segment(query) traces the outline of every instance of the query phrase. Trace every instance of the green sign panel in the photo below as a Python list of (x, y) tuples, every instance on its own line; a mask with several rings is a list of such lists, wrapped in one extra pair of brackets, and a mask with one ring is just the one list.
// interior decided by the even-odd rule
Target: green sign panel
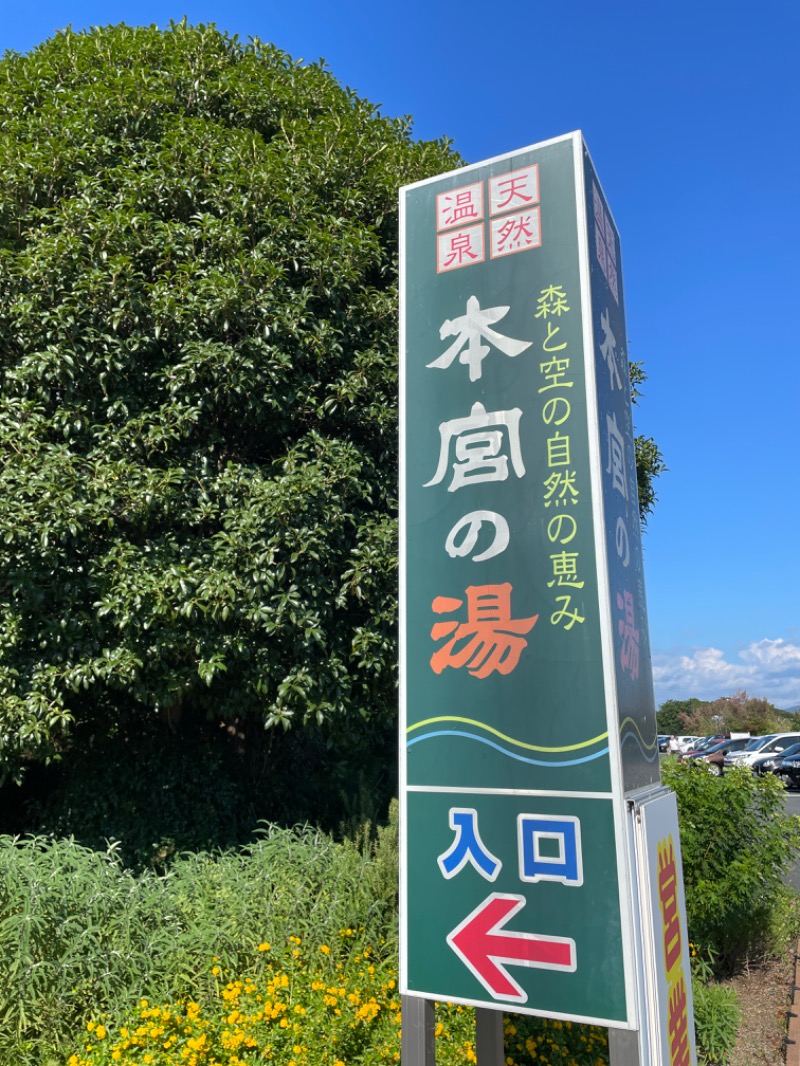
[(624, 819), (624, 792), (659, 780), (644, 600), (618, 237), (579, 133), (404, 188), (401, 192), (401, 799), (403, 812), (401, 980), (407, 994), (621, 1026), (635, 1027), (632, 923)]

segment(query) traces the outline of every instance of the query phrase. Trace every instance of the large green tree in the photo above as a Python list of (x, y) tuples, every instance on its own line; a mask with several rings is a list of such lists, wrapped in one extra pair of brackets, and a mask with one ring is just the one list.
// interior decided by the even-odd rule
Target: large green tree
[(106, 723), (142, 713), (174, 722), (189, 713), (221, 721), (256, 717), (268, 727), (300, 726), (358, 740), (391, 728), (395, 703), (396, 551), (396, 387), (397, 187), (459, 165), (447, 142), (414, 142), (408, 120), (390, 120), (342, 86), (320, 65), (300, 65), (269, 44), (240, 42), (212, 28), (179, 24), (167, 30), (121, 27), (58, 35), (28, 55), (7, 54), (0, 63), (0, 769), (16, 776), (27, 759), (51, 757), (76, 723)]

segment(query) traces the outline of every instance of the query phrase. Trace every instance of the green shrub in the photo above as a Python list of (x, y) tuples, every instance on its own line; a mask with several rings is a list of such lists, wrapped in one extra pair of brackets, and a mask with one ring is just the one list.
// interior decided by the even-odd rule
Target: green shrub
[(782, 784), (772, 776), (757, 777), (745, 768), (735, 769), (718, 779), (691, 764), (663, 764), (662, 778), (677, 794), (690, 940), (713, 954), (717, 976), (735, 971), (748, 959), (782, 946), (776, 943), (776, 934), (788, 932), (786, 890), (781, 878), (795, 858), (800, 842), (800, 818), (785, 813)]
[(143, 995), (159, 1002), (182, 997), (205, 1001), (215, 991), (210, 959), (229, 972), (246, 977), (257, 945), (265, 940), (284, 945), (290, 935), (318, 943), (336, 943), (340, 929), (355, 928), (358, 942), (369, 942), (392, 959), (396, 951), (396, 883), (387, 877), (387, 851), (394, 851), (393, 829), (384, 830), (375, 843), (340, 845), (313, 829), (278, 830), (271, 826), (254, 845), (230, 853), (180, 855), (164, 877), (147, 870), (137, 875), (121, 867), (112, 848), (105, 854), (90, 851), (69, 840), (0, 838), (0, 969), (4, 977), (0, 994), (0, 1062), (40, 1066), (43, 1051), (74, 1049), (74, 1036), (92, 1014), (117, 1013), (133, 1007)]

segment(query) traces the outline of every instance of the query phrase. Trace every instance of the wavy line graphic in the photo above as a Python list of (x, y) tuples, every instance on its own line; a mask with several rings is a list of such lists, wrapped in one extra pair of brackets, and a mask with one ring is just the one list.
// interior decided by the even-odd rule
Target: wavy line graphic
[[(574, 751), (589, 747), (608, 738), (608, 732), (604, 732), (593, 738), (575, 744), (556, 747), (549, 747), (534, 745), (517, 740), (480, 721), (469, 718), (457, 716), (440, 716), (427, 719), (408, 727), (407, 734), (428, 725), (446, 722), (454, 722), (472, 726), (490, 733), (507, 743), (527, 750), (545, 753), (552, 753)], [(440, 735), (446, 735), (442, 733), (432, 733), (425, 736)], [(455, 733), (454, 735), (473, 735), (469, 734)], [(417, 741), (412, 741), (409, 746)]]
[(621, 745), (620, 745), (622, 749), (629, 740), (636, 744), (646, 761), (652, 762), (659, 757), (657, 748), (652, 752), (648, 752), (642, 744), (637, 733), (629, 732), (622, 738)]
[(654, 737), (653, 741), (649, 743), (645, 741), (637, 722), (631, 717), (626, 717), (620, 724), (620, 728), (621, 734), (624, 730), (626, 725), (631, 725), (638, 734), (643, 747), (652, 750), (657, 746), (657, 737)]
[(657, 748), (657, 737), (654, 737), (653, 741), (648, 743), (643, 736), (637, 722), (632, 717), (626, 717), (620, 724), (620, 730), (622, 735), (625, 731), (626, 725), (631, 725), (638, 735), (640, 740), (640, 745), (645, 749), (651, 751)]
[[(426, 733), (408, 741), (407, 746), (409, 748), (423, 741), (442, 736), (452, 736), (472, 740), (490, 747), (504, 755), (518, 761), (531, 765), (547, 767), (557, 767), (577, 765), (598, 759), (608, 753), (608, 746), (592, 754), (575, 759), (559, 760), (544, 760), (531, 758), (509, 750), (486, 737), (477, 736), (472, 733), (456, 730), (443, 730)], [(543, 749), (547, 750), (560, 750), (558, 749)]]

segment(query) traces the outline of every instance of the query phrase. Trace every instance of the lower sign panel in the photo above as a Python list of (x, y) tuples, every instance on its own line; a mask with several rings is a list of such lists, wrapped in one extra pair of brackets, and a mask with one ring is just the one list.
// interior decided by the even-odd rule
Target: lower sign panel
[(631, 1023), (627, 1014), (613, 802), (553, 795), (466, 794), (409, 790), (406, 796), (408, 825), (413, 827), (414, 846), (405, 857), (403, 991), (409, 994), (501, 1008), (504, 1004), (519, 1012), (623, 1026)]

